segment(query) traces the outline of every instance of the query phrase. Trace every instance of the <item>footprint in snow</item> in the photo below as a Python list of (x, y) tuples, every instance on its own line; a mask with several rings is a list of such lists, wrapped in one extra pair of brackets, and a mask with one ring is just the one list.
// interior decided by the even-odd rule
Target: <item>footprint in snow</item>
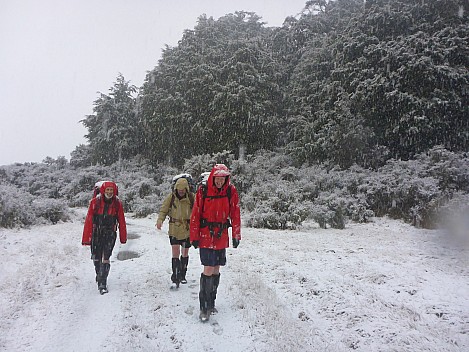
[(192, 306), (190, 306), (186, 308), (184, 312), (188, 315), (193, 315), (194, 309), (196, 309)]
[(211, 318), (210, 323), (213, 329), (213, 332), (218, 335), (222, 335), (223, 331), (223, 329), (216, 320), (212, 320)]

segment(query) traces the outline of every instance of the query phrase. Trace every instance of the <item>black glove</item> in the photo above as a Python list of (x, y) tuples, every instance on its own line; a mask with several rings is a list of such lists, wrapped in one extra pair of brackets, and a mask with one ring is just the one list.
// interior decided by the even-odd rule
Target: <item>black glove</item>
[(241, 241), (235, 238), (232, 238), (232, 240), (233, 248), (237, 248), (240, 242)]
[(199, 246), (199, 241), (197, 240), (193, 241), (192, 240), (192, 244), (195, 249), (197, 249)]

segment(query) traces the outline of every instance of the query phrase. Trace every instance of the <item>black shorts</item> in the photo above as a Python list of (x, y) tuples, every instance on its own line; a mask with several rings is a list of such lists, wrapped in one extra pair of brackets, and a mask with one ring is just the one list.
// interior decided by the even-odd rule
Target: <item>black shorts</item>
[(173, 236), (169, 236), (170, 244), (173, 245), (180, 245), (184, 248), (190, 248), (191, 246), (190, 240), (191, 239), (187, 238), (183, 240), (179, 240), (177, 239)]
[(224, 266), (226, 263), (226, 249), (217, 250), (206, 248), (201, 248), (200, 247), (199, 252), (201, 263), (202, 265), (207, 266)]

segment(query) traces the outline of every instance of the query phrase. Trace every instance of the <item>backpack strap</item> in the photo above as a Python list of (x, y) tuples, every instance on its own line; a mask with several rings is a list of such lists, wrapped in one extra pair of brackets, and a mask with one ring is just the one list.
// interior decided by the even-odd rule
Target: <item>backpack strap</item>
[[(202, 193), (203, 197), (202, 198), (204, 202), (206, 198), (214, 199), (218, 198), (222, 198), (227, 197), (229, 201), (229, 206), (231, 202), (232, 185), (230, 183), (227, 189), (226, 195), (221, 195), (209, 196), (207, 195), (208, 189), (206, 185), (202, 185)], [(202, 205), (202, 210), (203, 212), (204, 208)]]
[(169, 206), (169, 210), (170, 209), (174, 206), (175, 195), (173, 190), (172, 194), (171, 199)]
[(194, 193), (190, 192), (189, 191), (188, 197), (189, 197), (191, 209), (192, 209), (195, 201)]

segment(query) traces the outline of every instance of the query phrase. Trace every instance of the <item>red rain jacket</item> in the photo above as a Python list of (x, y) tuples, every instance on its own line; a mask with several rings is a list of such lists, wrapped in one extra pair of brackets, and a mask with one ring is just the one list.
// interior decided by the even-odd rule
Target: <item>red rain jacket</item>
[[(228, 176), (224, 186), (218, 190), (214, 184), (214, 177), (213, 175), (216, 170), (216, 165), (212, 170), (206, 183), (207, 191), (205, 199), (204, 194), (203, 187), (199, 188), (196, 194), (194, 205), (192, 211), (190, 223), (190, 241), (199, 241), (200, 248), (208, 248), (217, 250), (229, 247), (229, 241), (228, 228), (223, 228), (222, 224), (226, 224), (227, 220), (230, 220), (232, 228), (231, 233), (232, 237), (241, 240), (241, 222), (240, 215), (239, 196), (235, 186), (230, 184), (230, 177)], [(229, 200), (227, 194), (228, 187), (231, 187), (231, 195)]]
[(112, 198), (112, 201), (108, 208), (107, 214), (114, 218), (113, 231), (117, 231), (117, 225), (118, 223), (120, 242), (125, 245), (127, 238), (126, 225), (122, 203), (117, 196), (117, 186), (114, 182), (108, 181), (104, 181), (100, 188), (100, 194), (95, 197), (91, 200), (85, 221), (82, 239), (82, 245), (91, 245), (91, 240), (94, 228), (97, 226), (96, 221), (99, 216), (103, 216), (105, 205), (105, 199), (104, 192), (107, 187), (114, 187), (114, 194)]

